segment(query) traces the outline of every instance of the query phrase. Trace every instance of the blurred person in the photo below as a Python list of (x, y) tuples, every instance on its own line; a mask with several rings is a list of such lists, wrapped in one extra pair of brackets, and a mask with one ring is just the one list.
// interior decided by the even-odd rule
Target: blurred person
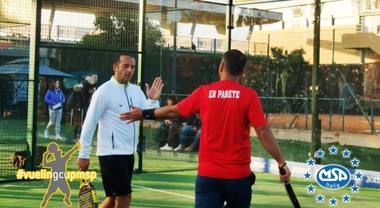
[(201, 124), (200, 119), (198, 114), (196, 114), (191, 116), (190, 116), (187, 121), (185, 126), (182, 127), (180, 133), (179, 137), (180, 139), (180, 144), (176, 149), (175, 147), (174, 151), (184, 151), (194, 140), (197, 133), (201, 126)]
[(192, 41), (191, 48), (192, 50), (196, 50), (196, 46)]
[(112, 66), (114, 73), (110, 80), (101, 85), (94, 93), (83, 124), (80, 139), (81, 148), (76, 162), (80, 171), (84, 171), (88, 170), (90, 163), (90, 154), (94, 132), (98, 125), (96, 156), (97, 154), (100, 166), (102, 181), (106, 197), (99, 207), (129, 207), (131, 202), (132, 194), (131, 182), (134, 165), (134, 155), (137, 151), (139, 127), (138, 121), (127, 124), (119, 119), (120, 113), (131, 110), (130, 105), (136, 105), (143, 109), (159, 106), (158, 98), (160, 97), (163, 86), (161, 77), (156, 77), (151, 87), (146, 83), (146, 96), (139, 86), (130, 83), (135, 71), (135, 59), (132, 54), (126, 53), (120, 53), (115, 58)]
[[(160, 148), (166, 145), (167, 143), (167, 138), (169, 133), (169, 129), (171, 122), (171, 120), (169, 119), (165, 119), (159, 123), (159, 125), (156, 131), (155, 140), (157, 143), (157, 147)], [(177, 104), (177, 100), (176, 96), (172, 96), (172, 95), (167, 97), (167, 105), (170, 106), (176, 104)]]
[(127, 111), (119, 115), (120, 119), (128, 123), (144, 119), (160, 119), (173, 118), (181, 116), (187, 117), (194, 114), (199, 113), (201, 118), (202, 124), (198, 161), (198, 173), (195, 188), (195, 208), (211, 207), (216, 208), (228, 207), (249, 208), (251, 203), (252, 191), (252, 186), (255, 182), (255, 176), (250, 168), (251, 158), (250, 127), (253, 126), (262, 145), (278, 164), (279, 169), (283, 169), (286, 173), (279, 176), (281, 182), (289, 182), (291, 173), (274, 136), (265, 119), (259, 97), (255, 91), (240, 84), (239, 79), (244, 73), (246, 61), (246, 56), (238, 50), (228, 50), (223, 56), (219, 68), (219, 76), (220, 80), (211, 84), (201, 86), (183, 100), (176, 105), (153, 109), (143, 109), (132, 107), (132, 111)]
[(45, 101), (48, 105), (49, 115), (49, 121), (44, 132), (44, 137), (47, 138), (49, 137), (49, 130), (51, 126), (55, 125), (55, 139), (57, 140), (61, 140), (60, 131), (61, 124), (63, 103), (65, 102), (65, 97), (61, 89), (60, 88), (60, 82), (59, 80), (55, 80), (53, 81), (52, 81), (47, 92), (45, 96)]
[(96, 89), (96, 85), (95, 85), (98, 81), (98, 75), (96, 74), (91, 74), (87, 76), (86, 76), (83, 81), (83, 87), (82, 91), (83, 99), (84, 118), (86, 116), (87, 108), (88, 110), (91, 100), (92, 96)]
[(74, 142), (78, 141), (80, 136), (81, 127), (83, 122), (83, 105), (84, 107), (82, 92), (83, 85), (81, 84), (76, 84), (73, 88), (73, 90), (69, 97), (67, 101), (67, 111), (69, 112), (70, 118), (70, 125), (74, 125), (73, 140)]
[(193, 142), (187, 147), (185, 149), (186, 152), (193, 152), (198, 150), (199, 149), (199, 145), (201, 130), (200, 128), (197, 132)]
[(178, 116), (180, 117), (170, 119), (167, 122), (168, 125), (169, 123), (169, 128), (168, 132), (167, 143), (166, 145), (160, 148), (160, 150), (167, 151), (172, 151), (176, 149), (179, 146), (180, 142), (180, 132), (183, 126), (187, 125), (186, 124), (187, 119), (181, 116)]

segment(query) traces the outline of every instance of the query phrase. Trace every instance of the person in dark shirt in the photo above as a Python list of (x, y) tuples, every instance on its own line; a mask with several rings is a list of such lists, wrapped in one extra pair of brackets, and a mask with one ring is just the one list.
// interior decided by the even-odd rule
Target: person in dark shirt
[(199, 116), (199, 114), (194, 114), (188, 118), (186, 125), (181, 128), (180, 137), (180, 145), (173, 151), (184, 151), (194, 140), (197, 133), (201, 126), (201, 122)]
[(73, 87), (73, 92), (71, 93), (67, 102), (67, 110), (70, 116), (70, 125), (74, 125), (73, 139), (75, 143), (80, 138), (80, 134), (81, 126), (83, 122), (83, 105), (84, 107), (82, 92), (83, 85), (82, 84), (78, 84)]
[[(155, 140), (157, 143), (157, 148), (160, 148), (164, 146), (168, 143), (167, 139), (169, 134), (169, 128), (171, 124), (171, 120), (169, 119), (165, 119), (159, 123), (159, 125), (156, 131)], [(175, 96), (168, 96), (167, 100), (167, 104), (168, 106), (177, 104), (177, 97)]]
[(85, 78), (83, 82), (83, 86), (82, 90), (83, 96), (83, 102), (84, 118), (85, 118), (87, 111), (88, 108), (90, 104), (92, 96), (96, 89), (96, 87), (95, 85), (98, 81), (98, 77), (96, 74), (92, 74), (90, 75), (85, 77)]
[(196, 50), (196, 45), (192, 42), (191, 48), (192, 50)]
[(173, 150), (179, 146), (180, 142), (180, 133), (181, 129), (186, 123), (187, 119), (181, 116), (176, 118), (171, 119), (169, 123), (170, 123), (168, 135), (167, 140), (167, 144), (164, 146), (159, 149), (161, 150), (169, 150), (169, 151)]

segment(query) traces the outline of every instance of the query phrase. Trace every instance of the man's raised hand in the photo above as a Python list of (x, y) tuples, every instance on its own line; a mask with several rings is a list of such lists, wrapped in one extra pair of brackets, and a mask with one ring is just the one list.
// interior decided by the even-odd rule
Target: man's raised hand
[(149, 85), (150, 84), (145, 84), (146, 86), (146, 93), (148, 98), (152, 100), (158, 100), (160, 96), (164, 85), (161, 77), (156, 77), (152, 84), (151, 88)]

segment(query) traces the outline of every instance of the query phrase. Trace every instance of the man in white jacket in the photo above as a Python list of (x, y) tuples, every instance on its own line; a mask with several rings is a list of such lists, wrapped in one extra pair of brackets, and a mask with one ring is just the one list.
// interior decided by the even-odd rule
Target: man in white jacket
[(132, 54), (122, 53), (116, 57), (113, 65), (114, 75), (111, 79), (103, 84), (94, 92), (82, 129), (80, 140), (81, 147), (77, 161), (78, 169), (85, 171), (89, 168), (90, 162), (89, 158), (90, 154), (93, 135), (98, 123), (98, 136), (96, 154), (99, 158), (101, 172), (104, 189), (106, 194), (106, 198), (99, 207), (129, 207), (131, 199), (131, 182), (134, 163), (134, 154), (136, 153), (138, 141), (138, 123), (134, 122), (129, 124), (119, 119), (119, 115), (123, 112), (130, 111), (130, 105), (137, 106), (143, 109), (151, 108), (155, 108), (159, 106), (158, 98), (161, 94), (163, 86), (162, 80), (159, 76), (155, 79), (151, 87), (146, 83), (147, 99), (140, 87), (130, 83), (130, 81), (135, 71), (135, 60)]

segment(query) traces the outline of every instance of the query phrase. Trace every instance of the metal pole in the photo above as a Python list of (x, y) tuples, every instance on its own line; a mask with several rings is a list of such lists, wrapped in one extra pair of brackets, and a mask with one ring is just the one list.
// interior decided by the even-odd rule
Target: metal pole
[(216, 63), (216, 48), (217, 40), (215, 37), (214, 42), (214, 46), (213, 61), (212, 74), (211, 81), (214, 82), (216, 70), (218, 69)]
[(332, 49), (332, 66), (335, 67), (334, 64), (335, 66), (335, 29), (333, 29), (333, 34)]
[(227, 50), (230, 50), (231, 48), (231, 43), (232, 29), (234, 29), (232, 19), (232, 12), (233, 0), (229, 0), (228, 7), (227, 18), (227, 22), (226, 20), (227, 24)]
[(159, 76), (162, 77), (163, 77), (162, 72), (162, 46), (160, 46), (160, 69)]
[[(269, 67), (270, 65), (270, 34), (268, 34), (267, 47), (267, 78), (266, 97), (266, 112), (265, 117), (266, 115), (266, 120), (268, 120), (269, 110), (269, 101), (270, 93), (272, 85), (271, 79), (272, 81), (272, 75)], [(269, 81), (268, 79), (269, 77)]]
[(177, 0), (175, 0), (174, 3), (174, 27), (173, 31), (174, 35), (173, 48), (173, 58), (172, 75), (172, 94), (175, 94), (176, 92), (176, 74), (177, 66), (176, 57), (177, 39), (177, 4)]
[(321, 0), (315, 0), (314, 28), (314, 51), (313, 58), (312, 81), (312, 128), (311, 149), (310, 156), (314, 159), (316, 164), (321, 164), (321, 159), (316, 157), (315, 153), (321, 148), (321, 121), (318, 117), (318, 111), (319, 107), (318, 102), (318, 79), (319, 64), (320, 54), (320, 18)]
[[(145, 20), (146, 0), (140, 0), (139, 17), (139, 39), (138, 52), (139, 50), (138, 59), (138, 84), (140, 84), (140, 86), (144, 91), (144, 86), (146, 85), (141, 82), (145, 80), (144, 66), (145, 56)], [(142, 155), (143, 149), (144, 138), (143, 131), (143, 123), (141, 120), (139, 123), (139, 141), (137, 150), (138, 158), (138, 168), (137, 173), (141, 174), (142, 172), (143, 160), (143, 153)]]
[(29, 102), (28, 106), (27, 121), (27, 158), (32, 158), (29, 160), (27, 160), (26, 169), (29, 170), (35, 170), (35, 165), (34, 161), (37, 141), (37, 112), (38, 96), (39, 74), (39, 58), (40, 42), (41, 26), (41, 22), (42, 0), (33, 0), (32, 2), (31, 27), (30, 31), (31, 37), (30, 36), (29, 65), (28, 92), (28, 100), (32, 100), (33, 102)]

